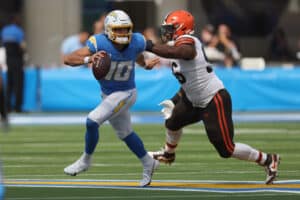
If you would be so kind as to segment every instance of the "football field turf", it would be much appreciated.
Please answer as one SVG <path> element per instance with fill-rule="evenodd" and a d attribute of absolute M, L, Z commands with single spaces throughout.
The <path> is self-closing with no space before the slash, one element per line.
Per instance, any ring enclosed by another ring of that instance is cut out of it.
<path fill-rule="evenodd" d="M 264 169 L 253 163 L 231 159 L 221 159 L 208 140 L 204 132 L 204 127 L 200 124 L 187 127 L 177 150 L 175 163 L 170 166 L 162 164 L 153 177 L 153 183 L 151 187 L 145 188 L 136 187 L 141 177 L 142 167 L 138 160 L 116 136 L 110 126 L 104 125 L 100 130 L 100 143 L 97 147 L 93 161 L 93 165 L 90 170 L 75 177 L 69 177 L 63 173 L 63 168 L 73 162 L 80 156 L 84 146 L 84 126 L 14 126 L 8 134 L 0 134 L 1 159 L 3 164 L 4 181 L 6 185 L 6 200 L 52 199 L 56 200 L 81 199 L 227 199 L 300 199 L 300 123 L 294 123 L 244 123 L 235 125 L 236 130 L 235 141 L 245 143 L 267 152 L 278 152 L 282 157 L 279 174 L 278 181 L 274 186 L 265 186 L 262 182 L 265 178 Z M 135 125 L 134 129 L 142 138 L 147 150 L 157 150 L 163 145 L 165 136 L 163 125 Z"/>

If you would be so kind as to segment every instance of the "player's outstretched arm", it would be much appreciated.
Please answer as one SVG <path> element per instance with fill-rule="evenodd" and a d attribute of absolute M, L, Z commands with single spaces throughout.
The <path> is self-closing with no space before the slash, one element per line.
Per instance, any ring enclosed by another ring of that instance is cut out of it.
<path fill-rule="evenodd" d="M 145 58 L 143 54 L 141 54 L 137 57 L 136 61 L 139 65 L 148 70 L 150 70 L 156 65 L 160 62 L 160 59 L 157 57 L 146 59 Z"/>
<path fill-rule="evenodd" d="M 68 65 L 73 66 L 81 65 L 90 63 L 92 60 L 90 56 L 92 55 L 88 47 L 84 47 L 80 49 L 75 51 L 70 54 L 64 56 L 63 58 L 64 64 Z"/>
<path fill-rule="evenodd" d="M 177 46 L 171 46 L 164 44 L 153 44 L 151 40 L 147 40 L 146 46 L 146 50 L 154 53 L 159 56 L 167 58 L 182 59 L 189 60 L 193 59 L 196 55 L 196 50 L 194 45 L 188 44 L 184 44 Z"/>

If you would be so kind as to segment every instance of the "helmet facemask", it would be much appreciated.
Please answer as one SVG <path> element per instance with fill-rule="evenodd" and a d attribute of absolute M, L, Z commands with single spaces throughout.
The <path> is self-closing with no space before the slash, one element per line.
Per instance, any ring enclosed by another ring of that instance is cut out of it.
<path fill-rule="evenodd" d="M 175 31 L 175 27 L 171 24 L 165 24 L 161 26 L 160 31 L 161 39 L 163 43 L 166 43 L 173 40 L 173 36 Z"/>
<path fill-rule="evenodd" d="M 123 25 L 125 26 L 114 26 L 110 27 L 110 34 L 108 34 L 109 39 L 113 41 L 114 43 L 121 44 L 126 44 L 130 43 L 132 34 L 132 26 L 128 25 Z M 118 29 L 127 29 L 127 33 L 118 33 Z"/>
<path fill-rule="evenodd" d="M 194 18 L 189 12 L 182 10 L 177 10 L 168 14 L 165 18 L 163 23 L 161 27 L 161 33 L 162 39 L 163 41 L 167 41 L 176 40 L 179 36 L 187 34 L 191 35 L 194 31 Z"/>

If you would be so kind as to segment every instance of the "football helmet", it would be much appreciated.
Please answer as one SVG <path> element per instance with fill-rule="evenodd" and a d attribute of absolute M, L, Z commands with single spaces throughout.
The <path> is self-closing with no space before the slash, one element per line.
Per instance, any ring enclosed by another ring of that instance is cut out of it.
<path fill-rule="evenodd" d="M 161 36 L 163 41 L 166 42 L 174 40 L 180 36 L 186 34 L 193 34 L 194 32 L 194 18 L 191 13 L 188 12 L 184 10 L 177 10 L 169 13 L 165 18 L 162 25 L 161 26 Z"/>
<path fill-rule="evenodd" d="M 119 44 L 126 44 L 130 43 L 132 33 L 133 25 L 131 20 L 127 13 L 121 10 L 115 10 L 113 11 L 112 11 L 107 15 L 105 19 L 104 24 L 105 33 L 112 42 Z M 119 29 L 125 29 L 127 28 L 129 32 L 125 33 L 117 33 L 116 30 Z"/>

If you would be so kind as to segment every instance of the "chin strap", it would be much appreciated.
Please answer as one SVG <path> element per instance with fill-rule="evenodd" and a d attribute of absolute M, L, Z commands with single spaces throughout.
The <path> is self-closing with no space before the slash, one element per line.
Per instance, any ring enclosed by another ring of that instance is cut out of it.
<path fill-rule="evenodd" d="M 172 113 L 173 110 L 175 106 L 173 102 L 170 100 L 165 100 L 160 103 L 159 104 L 160 106 L 164 106 L 163 107 L 161 110 L 162 113 L 164 117 L 164 119 L 167 119 L 171 117 Z"/>

